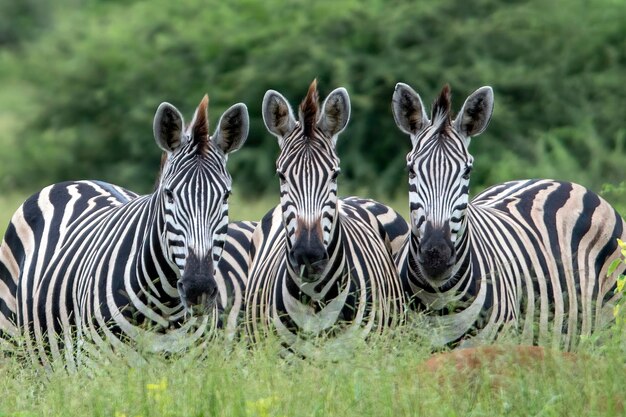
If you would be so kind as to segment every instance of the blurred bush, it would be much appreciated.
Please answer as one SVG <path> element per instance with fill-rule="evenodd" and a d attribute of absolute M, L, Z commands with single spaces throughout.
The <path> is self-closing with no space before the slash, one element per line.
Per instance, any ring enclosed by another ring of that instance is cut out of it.
<path fill-rule="evenodd" d="M 451 84 L 457 111 L 468 94 L 484 84 L 494 86 L 497 106 L 488 131 L 473 141 L 472 152 L 476 158 L 473 191 L 500 181 L 537 176 L 573 180 L 599 191 L 601 184 L 623 181 L 626 129 L 624 115 L 626 92 L 626 2 L 619 0 L 506 0 L 442 0 L 438 1 L 384 0 L 265 0 L 204 1 L 200 0 L 110 2 L 61 0 L 51 12 L 47 27 L 19 36 L 19 28 L 14 28 L 11 46 L 0 53 L 0 86 L 0 108 L 0 188 L 30 188 L 70 178 L 99 178 L 145 192 L 153 185 L 160 158 L 151 133 L 153 113 L 161 101 L 173 102 L 188 118 L 205 92 L 210 94 L 210 117 L 214 124 L 223 110 L 238 101 L 248 104 L 252 125 L 247 145 L 229 161 L 237 191 L 250 195 L 278 190 L 274 164 L 278 149 L 275 139 L 266 132 L 260 115 L 263 92 L 271 88 L 282 92 L 296 107 L 312 79 L 318 77 L 322 98 L 339 85 L 347 88 L 352 100 L 352 118 L 338 145 L 343 171 L 340 189 L 362 190 L 378 195 L 406 192 L 405 156 L 410 142 L 395 126 L 389 105 L 396 81 L 411 84 L 429 104 L 445 83 Z M 38 7 L 50 7 L 47 2 L 31 0 L 30 22 L 39 19 Z"/>

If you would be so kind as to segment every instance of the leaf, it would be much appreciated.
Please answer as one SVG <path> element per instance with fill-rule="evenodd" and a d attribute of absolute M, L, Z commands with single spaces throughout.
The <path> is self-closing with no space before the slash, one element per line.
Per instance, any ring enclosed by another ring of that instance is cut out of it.
<path fill-rule="evenodd" d="M 609 266 L 607 273 L 607 277 L 609 277 L 614 273 L 617 268 L 622 262 L 622 260 L 620 259 L 614 259 Z"/>

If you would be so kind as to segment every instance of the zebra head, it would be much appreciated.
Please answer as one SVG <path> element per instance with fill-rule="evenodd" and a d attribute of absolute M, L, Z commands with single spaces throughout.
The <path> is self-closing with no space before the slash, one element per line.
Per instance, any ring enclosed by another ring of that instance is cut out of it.
<path fill-rule="evenodd" d="M 266 92 L 263 102 L 263 119 L 268 130 L 278 138 L 280 153 L 276 163 L 280 186 L 283 221 L 287 238 L 287 257 L 290 266 L 297 271 L 302 280 L 308 282 L 316 281 L 324 272 L 329 260 L 328 247 L 333 235 L 337 218 L 337 177 L 340 173 L 339 162 L 335 148 L 338 135 L 346 127 L 350 114 L 350 103 L 347 91 L 343 88 L 335 89 L 325 100 L 320 114 L 316 79 L 310 85 L 307 95 L 299 106 L 299 120 L 295 119 L 292 109 L 286 99 L 278 92 L 271 90 Z"/>
<path fill-rule="evenodd" d="M 449 86 L 445 86 L 434 103 L 430 121 L 427 115 L 421 97 L 407 84 L 398 83 L 393 94 L 392 107 L 395 120 L 400 130 L 410 135 L 413 149 L 407 154 L 407 165 L 409 176 L 409 193 L 412 236 L 417 240 L 417 252 L 414 257 L 421 274 L 432 280 L 444 280 L 450 277 L 456 258 L 456 244 L 465 229 L 470 174 L 474 158 L 467 152 L 471 137 L 480 134 L 488 125 L 493 109 L 493 92 L 490 86 L 481 87 L 468 97 L 456 119 L 451 118 L 451 95 Z"/>
<path fill-rule="evenodd" d="M 213 307 L 217 294 L 217 287 L 214 277 L 214 271 L 222 253 L 228 222 L 228 200 L 231 190 L 231 178 L 225 167 L 228 154 L 240 148 L 247 138 L 249 122 L 247 109 L 244 104 L 237 104 L 228 109 L 221 117 L 214 135 L 209 135 L 208 113 L 208 96 L 205 95 L 197 109 L 190 125 L 185 129 L 181 113 L 169 103 L 163 103 L 157 108 L 153 128 L 156 142 L 165 153 L 161 174 L 155 193 L 164 224 L 162 239 L 164 253 L 171 267 L 178 271 L 177 286 L 181 300 L 187 311 L 193 312 L 191 307 L 198 306 L 197 312 L 204 312 Z"/>

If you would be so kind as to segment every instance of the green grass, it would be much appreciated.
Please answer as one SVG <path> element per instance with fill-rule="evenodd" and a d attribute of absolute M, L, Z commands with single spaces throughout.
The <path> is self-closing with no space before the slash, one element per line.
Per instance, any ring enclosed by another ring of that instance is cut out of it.
<path fill-rule="evenodd" d="M 68 375 L 65 371 L 46 372 L 20 363 L 14 358 L 0 359 L 0 391 L 4 394 L 0 406 L 0 416 L 235 416 L 258 417 L 281 416 L 574 416 L 602 416 L 623 415 L 621 407 L 626 379 L 623 342 L 616 339 L 602 346 L 588 346 L 580 351 L 575 361 L 564 360 L 557 354 L 535 366 L 525 367 L 512 355 L 505 354 L 492 364 L 487 363 L 472 374 L 460 372 L 449 366 L 431 372 L 420 366 L 431 354 L 425 344 L 406 328 L 365 342 L 356 341 L 345 346 L 347 353 L 338 360 L 321 357 L 310 359 L 281 358 L 276 340 L 270 339 L 252 350 L 240 343 L 230 347 L 216 341 L 205 348 L 168 358 L 156 355 L 144 355 L 145 360 L 129 366 L 122 358 Z"/>

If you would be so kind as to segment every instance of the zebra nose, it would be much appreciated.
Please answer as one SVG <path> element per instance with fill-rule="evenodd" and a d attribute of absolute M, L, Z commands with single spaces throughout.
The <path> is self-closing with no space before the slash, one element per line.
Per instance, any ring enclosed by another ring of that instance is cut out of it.
<path fill-rule="evenodd" d="M 433 228 L 429 222 L 426 226 L 425 232 L 420 243 L 418 261 L 422 269 L 430 278 L 437 279 L 446 278 L 455 262 L 456 255 L 454 246 L 450 238 L 449 226 L 447 224 L 441 228 Z"/>
<path fill-rule="evenodd" d="M 301 233 L 288 254 L 288 257 L 292 265 L 296 267 L 305 266 L 309 268 L 316 265 L 321 266 L 320 264 L 327 260 L 327 253 L 318 234 L 307 232 L 305 233 Z"/>
<path fill-rule="evenodd" d="M 294 265 L 314 265 L 326 259 L 326 251 L 322 249 L 316 248 L 309 248 L 301 246 L 293 248 L 289 253 L 290 259 Z"/>
<path fill-rule="evenodd" d="M 215 300 L 217 293 L 217 286 L 213 278 L 214 277 L 199 276 L 194 277 L 187 277 L 179 281 L 177 286 L 180 294 L 184 299 L 187 306 L 190 307 L 200 305 L 210 308 Z"/>
<path fill-rule="evenodd" d="M 186 308 L 190 309 L 194 306 L 199 306 L 203 307 L 207 310 L 212 307 L 216 299 L 218 291 L 217 283 L 214 278 L 213 263 L 209 256 L 197 257 L 194 253 L 190 253 L 187 257 L 182 278 L 178 281 L 177 286 L 182 301 Z"/>

